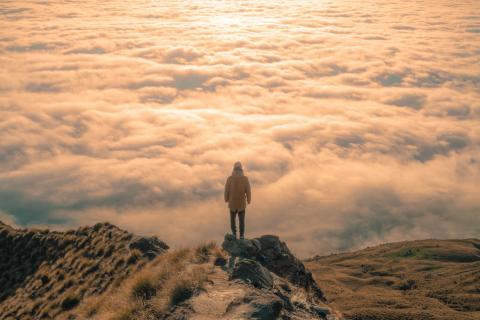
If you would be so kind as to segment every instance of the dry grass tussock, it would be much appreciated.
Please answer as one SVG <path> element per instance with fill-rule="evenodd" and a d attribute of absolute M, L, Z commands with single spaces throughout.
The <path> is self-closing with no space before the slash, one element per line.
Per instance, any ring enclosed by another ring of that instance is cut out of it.
<path fill-rule="evenodd" d="M 0 223 L 0 319 L 58 319 L 60 315 L 73 309 L 84 299 L 97 296 L 122 282 L 156 255 L 166 252 L 168 246 L 156 238 L 150 237 L 139 237 L 108 223 L 99 223 L 90 227 L 81 227 L 75 230 L 68 230 L 64 232 L 32 229 L 16 229 Z"/>
<path fill-rule="evenodd" d="M 480 242 L 477 238 L 463 240 L 419 240 L 385 244 L 350 253 L 337 254 L 324 257 L 317 257 L 306 262 L 306 266 L 310 269 L 335 307 L 341 310 L 347 318 L 356 320 L 397 319 L 473 320 L 480 319 Z"/>
<path fill-rule="evenodd" d="M 97 297 L 87 299 L 76 308 L 73 313 L 66 315 L 78 319 L 140 320 L 145 319 L 160 319 L 164 317 L 176 306 L 187 300 L 201 291 L 207 278 L 208 268 L 207 262 L 213 257 L 224 256 L 221 250 L 213 241 L 198 246 L 194 248 L 180 249 L 160 255 L 135 274 L 130 277 L 119 286 Z"/>

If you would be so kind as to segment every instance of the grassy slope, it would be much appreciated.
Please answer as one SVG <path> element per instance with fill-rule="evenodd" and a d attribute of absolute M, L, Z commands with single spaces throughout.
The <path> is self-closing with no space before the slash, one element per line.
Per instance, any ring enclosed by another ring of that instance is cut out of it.
<path fill-rule="evenodd" d="M 417 320 L 424 319 L 480 319 L 480 241 L 475 239 L 464 240 L 426 240 L 386 244 L 350 253 L 345 253 L 309 259 L 305 265 L 313 272 L 314 277 L 335 307 L 343 312 L 348 319 L 413 319 Z"/>
<path fill-rule="evenodd" d="M 74 319 L 123 320 L 158 319 L 173 318 L 177 317 L 172 312 L 172 308 L 199 293 L 207 279 L 207 269 L 205 265 L 211 255 L 222 256 L 221 251 L 214 242 L 208 242 L 193 248 L 179 249 L 165 253 L 157 257 L 142 269 L 130 277 L 118 287 L 111 290 L 101 295 L 84 300 L 79 306 L 70 312 L 63 314 L 60 320 Z M 182 312 L 180 308 L 177 312 Z"/>
<path fill-rule="evenodd" d="M 61 232 L 31 229 L 15 229 L 0 223 L 0 319 L 48 319 L 55 318 L 64 311 L 72 309 L 84 298 L 97 295 L 120 282 L 142 267 L 148 260 L 140 251 L 128 248 L 129 243 L 135 236 L 108 223 Z"/>

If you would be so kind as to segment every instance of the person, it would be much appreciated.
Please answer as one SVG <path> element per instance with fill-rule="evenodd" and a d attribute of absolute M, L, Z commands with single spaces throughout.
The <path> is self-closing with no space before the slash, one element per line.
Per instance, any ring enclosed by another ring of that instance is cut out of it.
<path fill-rule="evenodd" d="M 244 239 L 245 229 L 245 215 L 246 205 L 251 203 L 251 190 L 248 177 L 244 175 L 243 168 L 241 162 L 237 161 L 234 165 L 232 173 L 227 179 L 225 186 L 224 199 L 228 204 L 230 212 L 230 222 L 232 234 L 237 238 L 236 231 L 236 217 L 238 214 L 240 231 L 240 239 Z"/>

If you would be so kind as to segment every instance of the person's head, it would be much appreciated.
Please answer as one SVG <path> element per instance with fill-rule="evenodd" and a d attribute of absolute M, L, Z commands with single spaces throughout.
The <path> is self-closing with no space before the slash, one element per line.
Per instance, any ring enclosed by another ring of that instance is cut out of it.
<path fill-rule="evenodd" d="M 242 165 L 240 161 L 236 161 L 238 162 L 235 162 L 233 167 L 233 171 L 243 171 L 243 169 Z"/>

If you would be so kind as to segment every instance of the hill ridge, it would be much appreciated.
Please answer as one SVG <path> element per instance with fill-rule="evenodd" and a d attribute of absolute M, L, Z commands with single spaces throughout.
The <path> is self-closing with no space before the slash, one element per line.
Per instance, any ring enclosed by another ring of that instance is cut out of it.
<path fill-rule="evenodd" d="M 429 239 L 402 241 L 377 245 L 350 252 L 343 252 L 299 260 L 291 253 L 286 244 L 274 235 L 265 235 L 257 238 L 238 240 L 227 234 L 221 247 L 213 243 L 171 251 L 168 245 L 155 236 L 147 237 L 137 236 L 106 221 L 65 231 L 31 228 L 14 228 L 0 220 L 0 320 L 27 319 L 115 319 L 120 316 L 124 319 L 201 319 L 334 319 L 370 320 L 375 319 L 399 319 L 472 320 L 480 318 L 480 240 L 475 238 L 463 239 Z"/>
<path fill-rule="evenodd" d="M 348 319 L 363 320 L 392 319 L 473 320 L 480 319 L 480 240 L 473 238 L 467 239 L 447 239 L 443 240 L 431 239 L 395 242 L 371 247 L 356 251 L 323 256 L 316 256 L 303 261 L 312 272 L 315 279 L 321 286 L 326 295 L 343 314 Z"/>
<path fill-rule="evenodd" d="M 2 222 L 0 226 L 0 301 L 0 319 L 52 318 L 64 311 L 73 308 L 85 297 L 102 293 L 115 282 L 119 282 L 133 272 L 137 270 L 154 257 L 168 250 L 169 246 L 156 237 L 143 237 L 134 235 L 107 222 L 98 223 L 90 227 L 81 227 L 63 232 L 32 228 L 16 229 Z"/>

